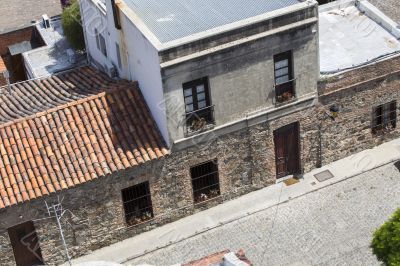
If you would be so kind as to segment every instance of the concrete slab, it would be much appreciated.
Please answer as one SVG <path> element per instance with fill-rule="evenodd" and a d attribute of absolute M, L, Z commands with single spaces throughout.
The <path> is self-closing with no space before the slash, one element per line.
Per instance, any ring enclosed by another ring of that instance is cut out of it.
<path fill-rule="evenodd" d="M 322 74 L 329 74 L 343 71 L 372 62 L 393 54 L 400 52 L 400 42 L 396 38 L 398 31 L 393 27 L 394 23 L 366 1 L 361 1 L 360 5 L 333 5 L 328 8 L 320 9 L 320 69 Z M 386 30 L 385 26 L 389 27 Z"/>
<path fill-rule="evenodd" d="M 126 263 L 144 255 L 194 237 L 219 227 L 227 225 L 254 214 L 265 211 L 273 207 L 311 193 L 326 187 L 340 182 L 350 178 L 372 170 L 384 165 L 400 160 L 400 138 L 393 141 L 383 144 L 372 149 L 361 152 L 305 174 L 303 179 L 298 183 L 287 187 L 283 182 L 243 196 L 237 199 L 222 204 L 215 207 L 182 219 L 137 236 L 104 248 L 98 250 L 89 255 L 73 260 L 74 264 L 90 261 L 101 260 L 114 261 L 120 263 Z M 314 175 L 328 169 L 334 176 L 334 177 L 323 182 L 319 182 Z"/>
<path fill-rule="evenodd" d="M 71 47 L 64 35 L 60 18 L 51 20 L 51 28 L 44 28 L 41 23 L 37 24 L 36 27 L 45 43 L 46 46 L 28 51 L 23 54 L 25 65 L 29 78 L 40 78 L 45 77 L 76 67 L 86 64 L 86 55 L 77 52 L 75 57 L 76 61 L 74 62 L 70 62 L 67 52 Z"/>

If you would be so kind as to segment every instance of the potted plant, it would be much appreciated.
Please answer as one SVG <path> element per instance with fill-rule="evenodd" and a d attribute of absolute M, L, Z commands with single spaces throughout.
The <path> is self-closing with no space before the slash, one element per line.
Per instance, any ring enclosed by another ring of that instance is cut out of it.
<path fill-rule="evenodd" d="M 206 125 L 206 120 L 203 118 L 200 118 L 193 120 L 191 125 L 191 129 L 194 131 L 197 131 L 203 129 Z"/>

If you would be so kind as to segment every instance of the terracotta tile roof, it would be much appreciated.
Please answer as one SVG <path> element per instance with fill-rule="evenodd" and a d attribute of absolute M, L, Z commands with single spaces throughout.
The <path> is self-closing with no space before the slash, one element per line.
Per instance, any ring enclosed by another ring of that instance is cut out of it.
<path fill-rule="evenodd" d="M 229 252 L 230 254 L 230 250 L 226 250 L 219 252 L 191 262 L 184 264 L 181 265 L 184 266 L 201 266 L 226 265 L 226 263 L 224 263 L 224 258 Z M 236 257 L 247 265 L 251 266 L 253 265 L 248 259 L 245 254 L 245 253 L 241 248 L 237 253 L 235 253 Z"/>
<path fill-rule="evenodd" d="M 183 266 L 203 266 L 218 265 L 222 262 L 225 255 L 231 251 L 227 250 L 224 250 L 226 251 L 219 252 L 205 257 L 198 260 L 193 261 L 182 265 Z"/>
<path fill-rule="evenodd" d="M 106 90 L 110 86 L 114 86 L 118 83 L 100 72 L 90 67 L 83 67 L 75 71 L 71 71 L 43 79 L 39 79 L 13 84 L 11 94 L 7 93 L 7 87 L 0 88 L 0 124 L 31 115 L 68 103 L 91 96 Z"/>
<path fill-rule="evenodd" d="M 167 150 L 136 83 L 104 79 L 104 84 L 101 84 L 101 75 L 91 68 L 84 68 L 59 76 L 55 76 L 38 81 L 30 81 L 19 84 L 13 97 L 3 98 L 13 105 L 9 107 L 19 118 L 0 125 L 0 209 L 75 186 L 118 171 L 133 167 L 148 161 L 160 158 L 168 154 Z M 10 120 L 11 118 L 2 114 L 2 120 Z M 34 112 L 28 109 L 34 107 Z M 30 113 L 40 111 L 32 115 Z"/>
<path fill-rule="evenodd" d="M 4 61 L 2 57 L 0 55 L 0 74 L 6 71 L 7 69 Z"/>

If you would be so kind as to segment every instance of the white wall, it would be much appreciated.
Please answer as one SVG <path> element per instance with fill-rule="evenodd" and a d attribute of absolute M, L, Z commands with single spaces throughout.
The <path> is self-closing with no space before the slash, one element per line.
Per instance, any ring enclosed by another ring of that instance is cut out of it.
<path fill-rule="evenodd" d="M 121 14 L 121 23 L 122 29 L 119 31 L 121 43 L 121 53 L 126 54 L 127 61 L 123 63 L 130 73 L 125 78 L 138 81 L 143 95 L 165 141 L 169 146 L 169 136 L 167 128 L 167 124 L 164 95 L 163 91 L 161 75 L 161 71 L 158 52 L 154 46 L 148 41 L 131 21 L 123 14 Z"/>
<path fill-rule="evenodd" d="M 125 79 L 138 81 L 143 95 L 152 114 L 165 141 L 169 144 L 169 135 L 167 129 L 167 123 L 166 114 L 164 106 L 164 97 L 162 85 L 160 64 L 157 50 L 151 44 L 121 11 L 120 16 L 122 30 L 115 29 L 111 0 L 106 1 L 106 5 L 107 13 L 103 12 L 97 5 L 101 2 L 98 0 L 81 0 L 81 10 L 85 32 L 87 50 L 90 54 L 93 60 L 103 66 L 109 60 L 118 68 L 120 77 Z M 102 32 L 107 44 L 107 58 L 98 50 L 94 30 L 96 28 Z M 118 66 L 117 54 L 115 43 L 119 43 L 122 65 L 121 69 Z"/>
<path fill-rule="evenodd" d="M 100 2 L 99 0 L 80 0 L 80 6 L 82 19 L 84 31 L 86 44 L 86 49 L 92 60 L 101 65 L 103 67 L 108 59 L 103 54 L 97 47 L 95 32 L 95 29 L 104 36 L 106 40 L 107 48 L 107 55 L 109 54 L 110 50 L 108 28 L 106 12 L 99 8 Z"/>

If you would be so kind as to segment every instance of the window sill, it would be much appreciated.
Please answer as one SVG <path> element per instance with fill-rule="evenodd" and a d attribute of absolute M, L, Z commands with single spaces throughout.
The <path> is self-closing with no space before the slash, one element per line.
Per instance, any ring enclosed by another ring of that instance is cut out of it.
<path fill-rule="evenodd" d="M 185 138 L 194 136 L 204 132 L 209 131 L 215 128 L 215 124 L 214 123 L 210 124 L 212 123 L 205 125 L 203 128 L 195 131 L 190 131 L 185 133 Z"/>
<path fill-rule="evenodd" d="M 218 195 L 218 196 L 213 197 L 203 201 L 197 202 L 194 203 L 195 208 L 196 207 L 207 204 L 207 203 L 215 201 L 222 198 L 222 195 Z"/>
<path fill-rule="evenodd" d="M 387 129 L 373 130 L 372 133 L 373 136 L 381 136 L 392 133 L 395 129 L 396 128 L 390 128 L 392 129 Z"/>
<path fill-rule="evenodd" d="M 279 107 L 293 103 L 297 101 L 297 99 L 298 98 L 294 97 L 292 99 L 281 102 L 279 102 L 275 100 L 275 107 Z"/>
<path fill-rule="evenodd" d="M 148 220 L 144 221 L 142 221 L 142 222 L 130 225 L 129 225 L 125 223 L 126 224 L 126 228 L 128 229 L 132 229 L 136 227 L 138 227 L 142 225 L 144 225 L 156 220 L 154 217 Z"/>

